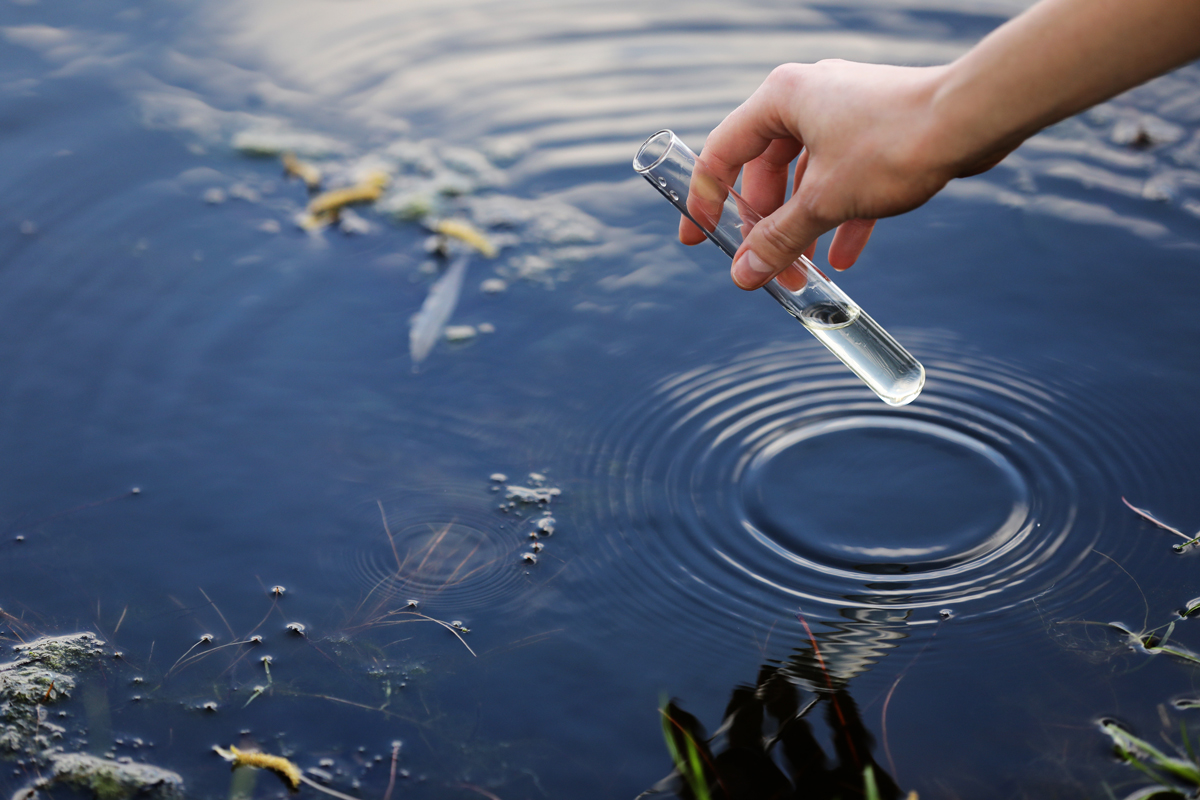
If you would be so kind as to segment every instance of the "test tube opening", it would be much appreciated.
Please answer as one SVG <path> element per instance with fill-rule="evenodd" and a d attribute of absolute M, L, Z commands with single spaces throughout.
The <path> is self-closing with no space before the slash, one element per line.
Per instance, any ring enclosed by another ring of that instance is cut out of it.
<path fill-rule="evenodd" d="M 647 139 L 641 146 L 634 157 L 633 164 L 634 170 L 640 174 L 645 174 L 660 165 L 670 153 L 675 137 L 674 133 L 668 128 L 657 132 Z"/>

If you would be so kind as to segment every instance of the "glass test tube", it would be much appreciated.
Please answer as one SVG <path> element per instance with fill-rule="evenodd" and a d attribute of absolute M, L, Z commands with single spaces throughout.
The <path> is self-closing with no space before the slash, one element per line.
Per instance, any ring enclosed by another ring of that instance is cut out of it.
<path fill-rule="evenodd" d="M 903 406 L 916 398 L 924 386 L 924 367 L 816 267 L 809 259 L 802 255 L 791 266 L 763 287 L 888 405 Z M 662 130 L 650 137 L 638 150 L 632 166 L 732 259 L 753 225 L 762 219 L 731 187 L 724 183 L 671 130 Z"/>

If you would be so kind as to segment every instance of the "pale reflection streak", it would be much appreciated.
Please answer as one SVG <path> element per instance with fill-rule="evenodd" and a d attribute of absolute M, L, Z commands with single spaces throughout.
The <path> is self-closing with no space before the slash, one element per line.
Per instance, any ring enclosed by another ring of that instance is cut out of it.
<path fill-rule="evenodd" d="M 624 163 L 630 142 L 666 121 L 680 129 L 702 134 L 747 96 L 777 63 L 833 57 L 910 64 L 944 63 L 961 53 L 970 42 L 924 40 L 905 32 L 847 32 L 822 13 L 802 8 L 732 8 L 727 4 L 646 4 L 642 3 L 506 4 L 501 14 L 494 3 L 458 4 L 451 15 L 434 2 L 407 3 L 400 13 L 390 1 L 344 4 L 272 3 L 211 5 L 207 16 L 212 45 L 228 60 L 258 70 L 272 83 L 308 92 L 313 102 L 344 109 L 349 116 L 378 120 L 433 114 L 466 138 L 519 129 L 537 149 L 523 171 L 535 172 L 569 166 Z"/>

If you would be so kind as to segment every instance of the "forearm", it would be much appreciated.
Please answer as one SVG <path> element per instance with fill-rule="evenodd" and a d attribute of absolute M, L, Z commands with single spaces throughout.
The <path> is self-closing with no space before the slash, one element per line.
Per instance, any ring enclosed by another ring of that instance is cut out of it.
<path fill-rule="evenodd" d="M 967 173 L 996 154 L 1001 155 L 1029 136 L 1045 127 L 1200 56 L 1200 0 L 1044 0 L 1001 27 L 947 68 L 932 102 L 938 132 L 931 133 L 931 144 Z"/>

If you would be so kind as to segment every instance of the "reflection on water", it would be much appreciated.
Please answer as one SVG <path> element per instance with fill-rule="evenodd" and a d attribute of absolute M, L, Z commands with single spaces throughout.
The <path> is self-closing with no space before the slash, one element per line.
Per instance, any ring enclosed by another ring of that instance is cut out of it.
<path fill-rule="evenodd" d="M 665 770 L 651 718 L 659 691 L 678 693 L 705 720 L 753 663 L 773 665 L 733 716 L 740 724 L 794 703 L 763 687 L 820 690 L 848 710 L 851 680 L 862 715 L 843 727 L 880 734 L 882 695 L 907 668 L 891 742 L 909 785 L 975 797 L 1038 796 L 1041 759 L 1097 713 L 1137 720 L 1180 675 L 1156 672 L 1153 696 L 1056 644 L 1061 620 L 1134 618 L 1143 603 L 1173 610 L 1196 591 L 1177 591 L 1191 564 L 1154 540 L 1119 497 L 1169 519 L 1200 518 L 1194 398 L 1200 391 L 1196 218 L 1200 211 L 1200 71 L 1191 66 L 1036 137 L 990 174 L 958 183 L 914 215 L 881 223 L 861 264 L 839 280 L 924 360 L 931 379 L 920 402 L 887 410 L 788 319 L 731 288 L 719 258 L 674 244 L 671 215 L 626 167 L 638 141 L 669 125 L 693 146 L 779 62 L 834 57 L 918 64 L 946 62 L 1027 3 L 1008 1 L 792 4 L 511 2 L 283 2 L 131 6 L 10 3 L 0 9 L 0 133 L 9 154 L 0 169 L 0 605 L 7 640 L 72 629 L 92 629 L 124 655 L 102 667 L 114 753 L 177 769 L 197 796 L 227 796 L 229 775 L 208 748 L 248 740 L 329 774 L 338 791 L 383 797 L 395 740 L 403 739 L 395 797 L 483 789 L 497 796 L 632 797 Z M 495 260 L 473 254 L 450 323 L 495 332 L 435 346 L 416 374 L 408 353 L 409 322 L 442 269 L 426 226 L 436 214 L 471 221 L 500 249 Z M 309 235 L 294 225 L 310 193 L 261 150 L 303 151 L 334 188 L 381 169 L 392 181 L 379 204 L 360 206 L 349 225 Z M 554 488 L 554 537 L 529 538 L 541 510 L 512 508 L 491 474 L 540 475 Z M 1074 796 L 1092 796 L 1103 762 L 1087 731 L 1068 742 L 1087 773 Z"/>
<path fill-rule="evenodd" d="M 800 690 L 779 670 L 769 665 L 761 667 L 755 686 L 737 686 L 732 693 L 720 726 L 720 742 L 709 738 L 699 720 L 673 701 L 664 707 L 665 727 L 678 753 L 687 753 L 689 743 L 700 749 L 701 774 L 687 780 L 675 773 L 639 797 L 670 790 L 686 800 L 696 797 L 701 780 L 711 797 L 757 799 L 810 798 L 817 800 L 870 797 L 894 800 L 902 795 L 894 779 L 874 758 L 874 739 L 862 720 L 858 707 L 846 687 L 822 692 L 803 704 Z M 831 764 L 807 716 L 823 704 L 833 758 Z M 869 769 L 875 794 L 868 793 L 864 775 Z"/>

